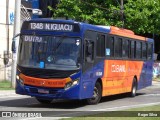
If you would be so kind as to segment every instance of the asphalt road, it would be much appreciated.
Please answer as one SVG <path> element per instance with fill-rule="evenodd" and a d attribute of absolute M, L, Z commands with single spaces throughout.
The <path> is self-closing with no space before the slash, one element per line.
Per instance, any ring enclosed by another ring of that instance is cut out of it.
<path fill-rule="evenodd" d="M 42 116 L 59 117 L 64 117 L 62 116 L 68 117 L 73 116 L 80 115 L 85 112 L 85 115 L 96 112 L 101 111 L 99 112 L 106 111 L 115 111 L 122 110 L 130 108 L 134 108 L 144 106 L 148 106 L 153 105 L 160 104 L 160 82 L 154 82 L 152 86 L 141 90 L 139 91 L 138 92 L 137 96 L 133 98 L 129 97 L 125 94 L 112 96 L 104 97 L 99 104 L 95 105 L 87 105 L 85 101 L 84 100 L 80 101 L 77 100 L 67 101 L 62 100 L 54 101 L 50 104 L 40 104 L 36 99 L 29 96 L 25 96 L 13 94 L 14 95 L 4 96 L 0 96 L 0 111 L 14 111 L 23 112 L 25 113 L 26 111 L 31 112 L 36 112 L 34 113 L 40 112 Z M 48 111 L 46 112 L 43 111 Z"/>

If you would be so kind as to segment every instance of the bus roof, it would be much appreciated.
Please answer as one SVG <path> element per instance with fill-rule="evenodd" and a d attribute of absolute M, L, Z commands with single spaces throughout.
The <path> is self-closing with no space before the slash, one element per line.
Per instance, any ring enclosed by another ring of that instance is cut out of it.
<path fill-rule="evenodd" d="M 134 35 L 136 34 L 132 31 L 127 29 L 115 27 L 116 26 L 110 26 L 94 25 L 90 24 L 81 22 L 79 22 L 72 20 L 57 19 L 47 18 L 36 18 L 38 19 L 34 19 L 27 21 L 30 22 L 41 22 L 45 23 L 43 22 L 50 23 L 55 22 L 60 23 L 79 24 L 80 28 L 84 30 L 88 30 L 86 29 L 90 30 L 97 31 L 101 32 L 106 33 L 117 35 L 129 38 L 137 39 L 145 41 L 149 38 L 141 37 L 143 36 Z"/>
<path fill-rule="evenodd" d="M 39 22 L 44 23 L 59 23 L 74 24 L 78 24 L 80 26 L 81 30 L 85 30 L 84 31 L 88 29 L 89 30 L 97 31 L 105 33 L 109 33 L 110 31 L 110 27 L 106 28 L 98 27 L 95 25 L 90 24 L 81 22 L 79 22 L 72 20 L 68 20 L 58 19 L 44 18 L 37 18 L 35 19 L 28 20 L 25 22 L 30 22 L 41 23 Z"/>
<path fill-rule="evenodd" d="M 69 20 L 59 19 L 45 18 L 36 18 L 34 19 L 29 20 L 27 21 L 34 22 L 54 22 L 65 23 L 63 22 L 68 23 L 72 23 L 77 21 L 72 20 Z M 77 22 L 77 23 L 78 23 L 79 22 Z"/>

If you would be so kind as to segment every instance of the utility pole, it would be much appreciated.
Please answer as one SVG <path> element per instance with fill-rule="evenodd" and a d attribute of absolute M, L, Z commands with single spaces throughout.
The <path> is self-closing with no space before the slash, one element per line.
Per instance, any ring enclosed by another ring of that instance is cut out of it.
<path fill-rule="evenodd" d="M 4 56 L 3 60 L 4 58 L 4 66 L 5 64 L 4 71 L 4 79 L 7 80 L 6 75 L 6 65 L 8 64 L 9 58 L 9 0 L 6 0 L 6 34 L 7 38 L 6 36 L 7 40 L 7 48 L 4 52 L 3 54 Z"/>
<path fill-rule="evenodd" d="M 124 9 L 123 0 L 121 0 L 121 18 L 122 24 L 122 28 L 124 28 Z"/>
<path fill-rule="evenodd" d="M 13 38 L 16 34 L 20 33 L 20 24 L 21 26 L 20 20 L 20 16 L 21 4 L 21 0 L 15 0 L 15 5 L 14 20 L 14 27 Z M 13 85 L 10 85 L 14 88 L 15 88 L 16 76 L 16 67 L 17 57 L 17 53 L 15 52 L 16 53 L 12 53 L 12 63 L 11 78 L 11 84 Z M 17 42 L 19 37 L 14 38 L 16 39 L 16 44 Z"/>
<path fill-rule="evenodd" d="M 6 21 L 7 35 L 7 51 L 9 51 L 9 0 L 6 0 Z"/>

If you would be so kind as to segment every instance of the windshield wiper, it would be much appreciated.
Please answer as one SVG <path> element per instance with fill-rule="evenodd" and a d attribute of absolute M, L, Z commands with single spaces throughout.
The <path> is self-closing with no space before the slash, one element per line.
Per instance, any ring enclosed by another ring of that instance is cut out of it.
<path fill-rule="evenodd" d="M 58 41 L 57 45 L 53 51 L 55 53 L 59 47 L 62 43 L 65 37 L 61 36 L 63 37 Z"/>
<path fill-rule="evenodd" d="M 51 54 L 48 58 L 47 56 L 47 59 L 49 62 L 54 61 L 55 63 L 55 56 L 56 52 L 62 43 L 64 39 L 64 36 L 62 36 L 62 38 L 58 40 L 58 42 L 56 46 L 56 47 L 53 48 L 52 55 Z"/>

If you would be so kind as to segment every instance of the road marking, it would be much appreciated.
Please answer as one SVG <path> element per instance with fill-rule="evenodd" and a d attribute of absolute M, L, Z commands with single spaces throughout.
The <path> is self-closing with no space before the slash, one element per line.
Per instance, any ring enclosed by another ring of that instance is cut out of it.
<path fill-rule="evenodd" d="M 150 106 L 160 104 L 160 102 L 154 102 L 156 103 L 152 103 L 140 104 L 127 106 L 114 107 L 110 108 L 103 109 L 93 110 L 90 111 L 108 111 L 106 110 L 110 111 L 123 110 L 123 109 L 134 108 L 138 107 L 139 109 L 139 107 Z"/>
<path fill-rule="evenodd" d="M 12 98 L 12 97 L 22 97 L 21 95 L 6 95 L 6 96 L 0 96 L 0 98 L 6 98 L 7 97 L 7 98 Z M 24 96 L 23 97 L 24 97 Z"/>
<path fill-rule="evenodd" d="M 79 111 L 72 113 L 63 114 L 59 114 L 58 116 L 62 116 L 75 115 L 81 114 L 81 113 L 86 111 L 87 112 L 97 111 L 101 112 L 102 110 L 102 112 L 113 111 L 122 110 L 132 108 L 138 108 L 136 107 L 140 108 L 138 107 L 150 106 L 160 104 L 160 102 L 154 102 L 156 103 L 152 103 L 140 104 L 136 105 L 126 106 L 115 107 L 103 109 L 93 110 L 84 110 L 80 112 Z"/>
<path fill-rule="evenodd" d="M 156 93 L 152 94 L 141 95 L 144 96 L 160 96 L 160 94 Z"/>
<path fill-rule="evenodd" d="M 114 107 L 102 109 L 89 110 L 77 111 L 76 113 L 76 111 L 72 113 L 66 113 L 57 115 L 59 116 L 63 116 L 61 117 L 55 117 L 57 116 L 56 114 L 54 118 L 54 116 L 48 118 L 57 119 L 55 120 L 65 118 L 70 118 L 68 117 L 62 117 L 65 116 L 77 115 L 80 114 L 78 115 L 83 115 L 82 112 L 86 112 L 85 111 L 89 113 L 90 112 L 95 111 L 99 112 L 97 111 L 102 112 L 100 111 L 104 112 L 111 111 L 115 111 L 127 109 L 132 108 L 138 108 L 136 107 L 140 108 L 138 107 L 150 106 L 160 104 L 160 102 L 156 102 L 154 103 L 150 103 L 140 104 L 134 105 L 124 106 Z M 24 118 L 21 119 L 25 120 L 33 120 L 38 118 L 39 120 L 47 118 L 48 117 L 43 117 L 43 115 L 41 119 L 41 117 L 27 118 L 22 119 Z"/>

